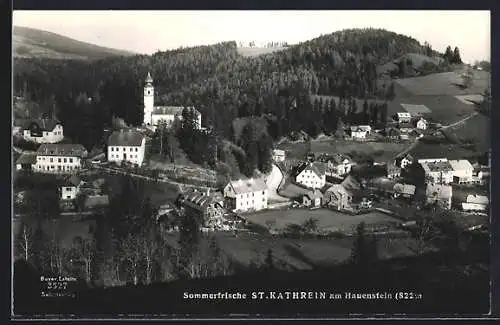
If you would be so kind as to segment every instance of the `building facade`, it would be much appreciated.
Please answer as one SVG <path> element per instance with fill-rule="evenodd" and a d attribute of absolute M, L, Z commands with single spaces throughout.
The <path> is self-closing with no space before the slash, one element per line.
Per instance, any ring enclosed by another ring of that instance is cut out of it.
<path fill-rule="evenodd" d="M 285 161 L 286 155 L 285 151 L 284 150 L 274 149 L 272 153 L 272 159 L 276 162 L 281 162 Z"/>
<path fill-rule="evenodd" d="M 64 133 L 62 124 L 59 121 L 51 119 L 37 119 L 39 120 L 27 121 L 23 121 L 22 132 L 23 138 L 27 141 L 39 143 L 56 143 L 61 142 L 64 138 Z"/>
<path fill-rule="evenodd" d="M 224 202 L 225 208 L 235 212 L 240 212 L 257 211 L 267 209 L 268 203 L 268 191 L 267 186 L 261 178 L 256 179 L 252 179 L 231 181 L 224 187 Z"/>
<path fill-rule="evenodd" d="M 141 166 L 144 161 L 146 139 L 144 135 L 137 131 L 133 130 L 123 130 L 113 132 L 108 139 L 108 144 L 107 153 L 108 161 L 118 163 L 127 162 Z"/>
<path fill-rule="evenodd" d="M 452 187 L 448 185 L 428 184 L 426 190 L 427 204 L 436 204 L 442 208 L 447 209 L 451 209 L 452 199 Z"/>
<path fill-rule="evenodd" d="M 452 167 L 448 161 L 439 161 L 435 162 L 428 162 L 420 163 L 424 171 L 427 182 L 430 182 L 436 184 L 449 184 L 453 182 L 454 172 Z"/>
<path fill-rule="evenodd" d="M 60 199 L 63 200 L 75 200 L 80 190 L 80 187 L 82 183 L 81 179 L 78 176 L 74 175 L 69 176 L 71 177 L 66 177 L 62 183 L 61 182 L 60 191 Z"/>
<path fill-rule="evenodd" d="M 473 180 L 474 168 L 471 163 L 467 160 L 449 160 L 449 162 L 453 170 L 453 181 L 454 183 L 463 184 L 467 184 L 472 182 Z"/>
<path fill-rule="evenodd" d="M 36 162 L 34 166 L 34 172 L 60 174 L 75 173 L 82 168 L 82 159 L 87 156 L 87 151 L 82 145 L 76 144 L 41 144 L 36 154 Z"/>
<path fill-rule="evenodd" d="M 310 163 L 302 165 L 297 171 L 296 182 L 306 187 L 315 189 L 319 189 L 325 186 L 326 180 L 326 169 L 324 163 Z"/>
<path fill-rule="evenodd" d="M 418 120 L 416 124 L 417 129 L 424 130 L 426 130 L 428 125 L 427 121 L 424 119 L 422 118 Z"/>

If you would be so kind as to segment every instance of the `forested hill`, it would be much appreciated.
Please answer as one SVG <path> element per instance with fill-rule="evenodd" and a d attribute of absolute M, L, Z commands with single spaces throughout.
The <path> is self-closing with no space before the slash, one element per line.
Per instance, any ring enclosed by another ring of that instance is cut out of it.
<path fill-rule="evenodd" d="M 111 56 L 126 56 L 135 54 L 128 51 L 121 50 L 104 47 L 80 41 L 54 33 L 27 27 L 13 26 L 12 37 L 13 35 L 13 57 L 38 57 L 58 59 L 81 59 L 85 60 L 100 59 Z"/>
<path fill-rule="evenodd" d="M 128 123 L 139 124 L 142 119 L 142 89 L 145 76 L 149 70 L 155 80 L 158 103 L 173 105 L 196 105 L 204 115 L 203 124 L 215 126 L 219 133 L 231 137 L 231 121 L 236 117 L 271 113 L 278 116 L 277 135 L 286 134 L 296 129 L 333 131 L 343 113 L 341 108 L 338 114 L 329 112 L 329 120 L 325 125 L 322 114 L 326 111 L 339 108 L 339 103 L 324 103 L 314 106 L 302 98 L 313 94 L 338 96 L 349 107 L 351 98 L 368 99 L 378 98 L 391 99 L 391 85 L 381 81 L 377 68 L 389 62 L 400 64 L 399 71 L 405 73 L 412 64 L 406 60 L 400 60 L 405 54 L 412 53 L 427 55 L 437 54 L 427 45 L 422 45 L 414 39 L 388 31 L 375 29 L 352 30 L 335 32 L 276 52 L 254 57 L 243 57 L 238 54 L 236 42 L 227 42 L 209 46 L 201 46 L 145 55 L 105 59 L 91 62 L 68 60 L 26 59 L 15 59 L 14 80 L 15 92 L 48 107 L 57 107 L 57 114 L 69 128 L 78 133 L 83 121 L 90 120 L 85 130 L 102 129 L 97 123 L 110 123 L 112 115 L 123 117 Z M 93 98 L 91 107 L 83 111 L 75 99 L 89 96 Z M 291 109 L 286 94 L 299 96 L 298 107 Z M 92 144 L 94 136 L 90 136 L 88 145 Z M 89 114 L 93 118 L 86 118 L 81 114 Z M 434 70 L 446 68 L 434 66 Z"/>

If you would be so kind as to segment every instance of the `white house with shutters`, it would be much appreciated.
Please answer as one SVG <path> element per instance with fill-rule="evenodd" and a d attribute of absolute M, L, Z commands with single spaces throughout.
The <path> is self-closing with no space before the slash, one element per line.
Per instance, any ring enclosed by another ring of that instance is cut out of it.
<path fill-rule="evenodd" d="M 80 190 L 80 187 L 82 183 L 82 180 L 76 175 L 71 175 L 71 176 L 64 178 L 59 188 L 60 192 L 60 196 L 61 200 L 75 200 Z"/>
<path fill-rule="evenodd" d="M 263 179 L 259 178 L 253 178 L 251 179 L 230 181 L 224 188 L 223 192 L 224 196 L 224 207 L 235 212 L 240 212 L 257 211 L 268 208 L 268 189 Z"/>
<path fill-rule="evenodd" d="M 297 174 L 296 178 L 296 182 L 306 187 L 315 189 L 319 189 L 324 187 L 326 183 L 326 168 L 325 164 L 318 162 L 314 162 L 312 163 L 304 164 L 297 169 L 296 174 Z"/>
<path fill-rule="evenodd" d="M 136 130 L 128 129 L 123 129 L 113 132 L 108 139 L 108 146 L 107 153 L 108 161 L 120 164 L 123 162 L 128 162 L 136 165 L 141 166 L 144 160 L 145 152 L 146 139 L 144 135 Z"/>
<path fill-rule="evenodd" d="M 417 122 L 416 125 L 417 129 L 424 130 L 426 130 L 428 125 L 428 123 L 424 118 L 420 118 Z"/>

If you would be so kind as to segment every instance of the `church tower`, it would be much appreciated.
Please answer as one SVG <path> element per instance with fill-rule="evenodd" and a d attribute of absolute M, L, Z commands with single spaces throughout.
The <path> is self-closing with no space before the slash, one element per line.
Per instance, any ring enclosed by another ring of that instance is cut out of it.
<path fill-rule="evenodd" d="M 154 91 L 153 80 L 150 73 L 148 72 L 145 85 L 144 88 L 144 116 L 143 123 L 146 125 L 151 125 L 152 123 L 152 114 L 154 107 Z"/>

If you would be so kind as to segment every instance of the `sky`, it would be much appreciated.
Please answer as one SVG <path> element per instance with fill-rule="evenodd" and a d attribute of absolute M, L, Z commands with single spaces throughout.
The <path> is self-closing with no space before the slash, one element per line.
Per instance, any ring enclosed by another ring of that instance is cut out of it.
<path fill-rule="evenodd" d="M 148 54 L 161 50 L 173 49 L 183 46 L 212 44 L 223 41 L 252 41 L 263 44 L 270 41 L 287 41 L 290 45 L 340 30 L 350 28 L 381 28 L 413 37 L 422 43 L 427 40 L 436 51 L 444 52 L 446 45 L 457 46 L 460 50 L 463 61 L 472 63 L 476 60 L 490 60 L 490 51 L 491 32 L 489 11 L 358 11 L 190 11 L 13 11 L 13 25 L 36 28 L 52 32 L 97 45 Z"/>

